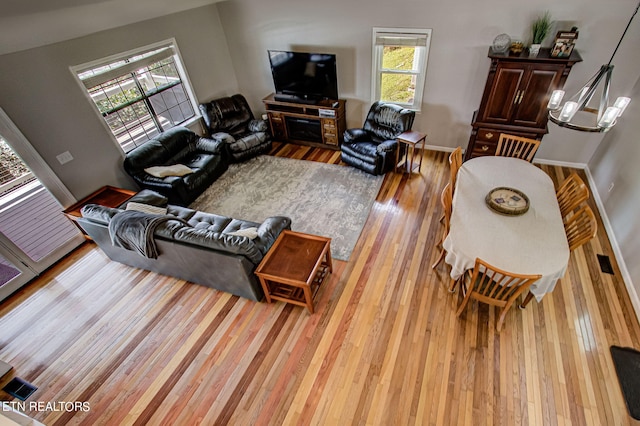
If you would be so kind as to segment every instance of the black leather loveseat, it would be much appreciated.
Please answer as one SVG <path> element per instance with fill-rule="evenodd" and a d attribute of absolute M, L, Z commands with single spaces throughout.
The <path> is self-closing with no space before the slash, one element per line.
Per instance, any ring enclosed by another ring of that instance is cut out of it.
<path fill-rule="evenodd" d="M 171 204 L 186 206 L 194 200 L 219 177 L 227 170 L 229 162 L 227 147 L 224 142 L 201 137 L 184 127 L 174 127 L 162 133 L 126 154 L 124 169 L 142 188 L 154 190 L 166 196 Z M 149 173 L 149 167 L 167 167 L 176 165 L 185 166 L 192 171 L 182 176 L 170 175 L 163 177 L 155 176 Z"/>
<path fill-rule="evenodd" d="M 212 214 L 172 205 L 166 205 L 166 200 L 151 191 L 142 191 L 118 209 L 92 204 L 86 206 L 81 210 L 83 216 L 77 222 L 110 259 L 131 266 L 186 280 L 198 284 L 213 288 L 255 301 L 260 301 L 263 297 L 263 290 L 254 272 L 257 266 L 282 231 L 291 227 L 291 221 L 288 217 L 278 216 L 266 218 L 262 223 L 258 223 Z M 176 219 L 164 221 L 155 228 L 153 235 L 157 251 L 157 257 L 151 258 L 113 244 L 109 225 L 116 215 L 126 211 L 127 204 L 132 202 L 166 206 L 166 216 Z M 255 238 L 244 236 L 232 235 L 240 230 L 247 231 L 249 227 L 254 233 Z"/>

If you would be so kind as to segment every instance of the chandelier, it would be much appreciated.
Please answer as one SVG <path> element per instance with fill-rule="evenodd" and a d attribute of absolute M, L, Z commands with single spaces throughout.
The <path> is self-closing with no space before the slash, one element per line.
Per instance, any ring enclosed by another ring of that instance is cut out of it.
<path fill-rule="evenodd" d="M 640 8 L 640 2 L 631 17 L 607 65 L 602 65 L 597 73 L 574 95 L 568 101 L 561 105 L 565 92 L 561 90 L 553 91 L 547 106 L 549 110 L 549 119 L 559 126 L 586 132 L 605 132 L 615 125 L 617 118 L 621 116 L 630 101 L 629 97 L 618 97 L 613 105 L 609 106 L 609 92 L 613 68 L 612 61 L 631 23 Z M 598 108 L 590 106 L 592 100 L 596 99 L 595 95 L 602 83 Z"/>

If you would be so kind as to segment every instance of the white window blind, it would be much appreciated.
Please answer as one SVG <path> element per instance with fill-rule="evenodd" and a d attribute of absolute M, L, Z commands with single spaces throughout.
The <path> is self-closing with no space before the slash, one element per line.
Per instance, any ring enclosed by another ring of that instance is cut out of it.
<path fill-rule="evenodd" d="M 87 89 L 89 89 L 117 78 L 134 72 L 138 70 L 149 66 L 155 63 L 172 57 L 175 53 L 174 49 L 172 47 L 168 47 L 156 52 L 147 53 L 148 56 L 142 55 L 138 58 L 129 62 L 125 62 L 113 68 L 107 69 L 102 72 L 84 78 L 80 77 L 83 84 Z M 78 74 L 82 75 L 82 71 Z"/>

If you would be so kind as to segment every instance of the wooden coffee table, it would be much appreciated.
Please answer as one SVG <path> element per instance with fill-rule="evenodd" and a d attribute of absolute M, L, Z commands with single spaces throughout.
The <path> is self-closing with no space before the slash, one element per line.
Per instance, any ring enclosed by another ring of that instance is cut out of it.
<path fill-rule="evenodd" d="M 330 251 L 330 238 L 285 230 L 279 236 L 267 254 L 257 268 L 255 272 L 260 281 L 268 303 L 271 303 L 273 299 L 302 306 L 306 306 L 310 313 L 314 313 L 313 298 L 328 275 L 332 270 L 332 261 Z"/>

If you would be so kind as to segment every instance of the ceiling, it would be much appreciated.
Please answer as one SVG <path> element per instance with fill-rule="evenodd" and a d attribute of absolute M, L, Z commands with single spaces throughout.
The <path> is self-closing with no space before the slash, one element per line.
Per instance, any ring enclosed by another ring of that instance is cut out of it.
<path fill-rule="evenodd" d="M 84 36 L 93 33 L 214 3 L 222 0 L 69 0 L 2 0 L 2 6 L 0 10 L 0 55 L 28 49 Z"/>

